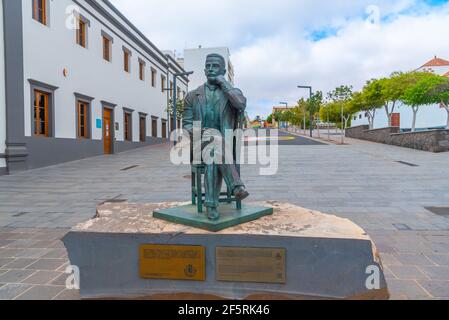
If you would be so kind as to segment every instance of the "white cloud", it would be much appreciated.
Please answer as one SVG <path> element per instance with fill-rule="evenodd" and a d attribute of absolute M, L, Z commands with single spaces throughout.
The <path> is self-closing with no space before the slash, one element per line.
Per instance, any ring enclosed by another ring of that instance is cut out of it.
<path fill-rule="evenodd" d="M 408 70 L 418 67 L 435 55 L 449 59 L 449 48 L 447 41 L 449 34 L 447 23 L 449 16 L 449 6 L 434 8 L 428 7 L 417 0 L 383 1 L 353 0 L 329 1 L 325 0 L 309 1 L 286 0 L 275 2 L 271 0 L 229 0 L 223 1 L 197 0 L 191 1 L 173 0 L 169 1 L 155 0 L 113 0 L 115 4 L 161 49 L 175 49 L 180 53 L 185 47 L 208 46 L 230 46 L 236 73 L 236 82 L 248 97 L 250 116 L 269 114 L 273 105 L 281 101 L 288 101 L 293 104 L 303 93 L 295 87 L 299 84 L 312 84 L 316 90 L 327 91 L 341 84 L 351 84 L 359 89 L 369 78 L 385 76 L 396 70 Z M 379 6 L 383 23 L 376 27 L 367 27 L 364 20 L 366 7 L 373 3 Z M 309 39 L 309 31 L 329 29 L 339 30 L 335 35 L 315 42 Z"/>

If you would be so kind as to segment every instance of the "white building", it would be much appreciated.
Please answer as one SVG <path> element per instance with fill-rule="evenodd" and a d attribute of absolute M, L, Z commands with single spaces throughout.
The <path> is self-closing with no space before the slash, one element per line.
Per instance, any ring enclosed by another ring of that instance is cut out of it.
<path fill-rule="evenodd" d="M 416 126 L 417 130 L 445 128 L 447 123 L 447 112 L 438 105 L 421 106 L 417 116 L 417 121 Z M 402 129 L 408 130 L 412 127 L 413 113 L 410 107 L 405 105 L 399 104 L 395 109 L 393 117 L 395 121 Z M 436 74 L 449 77 L 449 61 L 436 57 L 417 69 L 417 71 L 430 71 Z M 375 111 L 374 128 L 381 128 L 388 127 L 388 118 L 384 107 Z M 358 113 L 352 120 L 352 127 L 369 124 L 367 116 L 363 113 Z"/>
<path fill-rule="evenodd" d="M 4 44 L 3 19 L 3 5 L 1 0 L 0 3 L 0 176 L 7 173 L 5 152 L 6 148 L 6 111 L 5 88 L 5 73 Z"/>
<path fill-rule="evenodd" d="M 167 89 L 173 87 L 173 74 L 184 71 L 172 57 L 166 55 L 153 44 L 107 0 L 2 0 L 0 4 L 1 15 L 0 28 L 0 74 L 5 76 L 0 77 L 0 173 L 11 172 L 40 167 L 102 154 L 110 154 L 161 142 L 168 137 L 171 125 L 167 109 L 169 99 L 173 92 Z M 187 92 L 187 78 L 178 78 L 179 92 Z"/>
<path fill-rule="evenodd" d="M 204 69 L 205 71 L 205 63 L 207 55 L 214 53 L 219 54 L 223 56 L 226 62 L 227 68 L 227 78 L 230 83 L 234 85 L 234 68 L 231 61 L 231 57 L 229 49 L 225 47 L 209 48 L 203 48 L 200 46 L 199 48 L 189 49 L 184 49 L 184 58 L 179 60 L 180 64 L 182 65 L 186 71 L 194 71 L 193 75 L 189 76 L 189 86 L 191 89 L 195 89 L 205 83 L 206 79 Z"/>

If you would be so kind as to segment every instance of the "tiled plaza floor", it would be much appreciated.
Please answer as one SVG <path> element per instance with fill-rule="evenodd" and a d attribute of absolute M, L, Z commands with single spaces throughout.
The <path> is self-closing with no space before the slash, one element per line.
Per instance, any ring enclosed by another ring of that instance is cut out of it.
<path fill-rule="evenodd" d="M 243 176 L 253 200 L 269 200 L 286 201 L 308 208 L 351 219 L 365 229 L 373 238 L 381 253 L 393 299 L 449 299 L 449 217 L 429 212 L 425 207 L 449 207 L 449 153 L 436 154 L 348 139 L 349 145 L 291 145 L 279 147 L 279 170 L 275 176 L 259 176 L 259 166 L 243 166 Z M 189 166 L 173 166 L 169 161 L 169 145 L 159 145 L 112 156 L 102 156 L 0 178 L 0 299 L 79 299 L 77 291 L 64 289 L 67 276 L 64 272 L 68 264 L 66 252 L 60 239 L 73 226 L 94 216 L 97 204 L 112 199 L 120 199 L 132 202 L 154 202 L 186 200 L 190 198 Z M 404 161 L 418 166 L 412 167 L 398 161 Z M 132 166 L 138 166 L 128 170 L 122 170 Z"/>

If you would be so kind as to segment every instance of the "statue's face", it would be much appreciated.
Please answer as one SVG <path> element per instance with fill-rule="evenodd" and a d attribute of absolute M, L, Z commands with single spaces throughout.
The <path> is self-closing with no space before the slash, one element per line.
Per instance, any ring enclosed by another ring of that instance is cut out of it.
<path fill-rule="evenodd" d="M 205 74 L 209 82 L 214 82 L 217 76 L 221 76 L 219 75 L 225 76 L 226 72 L 225 66 L 222 65 L 222 60 L 216 57 L 208 57 L 206 61 L 205 70 Z"/>

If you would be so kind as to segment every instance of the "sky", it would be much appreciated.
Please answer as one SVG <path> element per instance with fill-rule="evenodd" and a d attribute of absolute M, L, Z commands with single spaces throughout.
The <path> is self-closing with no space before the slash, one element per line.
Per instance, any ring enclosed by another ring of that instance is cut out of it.
<path fill-rule="evenodd" d="M 355 90 L 360 90 L 367 80 L 388 76 L 395 71 L 405 71 L 417 69 L 435 56 L 449 60 L 449 0 L 252 0 L 110 0 L 113 4 L 161 50 L 174 50 L 180 58 L 185 48 L 228 46 L 235 71 L 235 83 L 244 93 L 248 100 L 248 114 L 252 118 L 258 115 L 266 117 L 279 102 L 287 102 L 294 106 L 299 99 L 308 95 L 307 91 L 297 89 L 298 85 L 312 86 L 314 91 L 320 90 L 325 93 L 341 85 L 352 85 Z"/>

